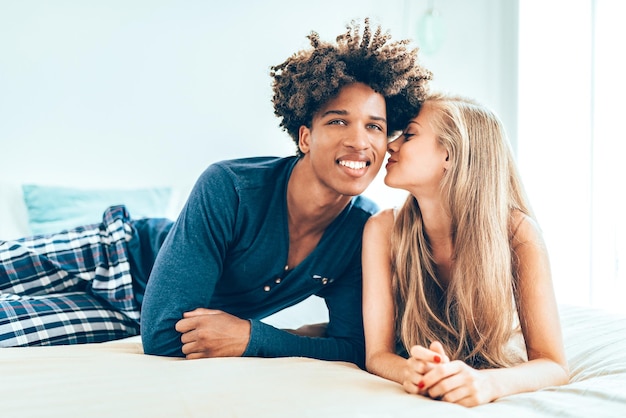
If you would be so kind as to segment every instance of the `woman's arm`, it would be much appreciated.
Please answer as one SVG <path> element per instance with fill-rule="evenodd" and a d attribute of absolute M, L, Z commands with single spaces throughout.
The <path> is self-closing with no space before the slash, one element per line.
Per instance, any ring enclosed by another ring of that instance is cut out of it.
<path fill-rule="evenodd" d="M 395 312 L 391 273 L 390 256 L 390 236 L 394 220 L 393 209 L 387 209 L 371 217 L 366 224 L 363 235 L 362 263 L 363 269 L 363 313 L 366 353 L 366 367 L 369 372 L 402 384 L 409 393 L 417 393 L 417 384 L 421 377 L 413 372 L 408 361 L 395 353 L 395 339 L 394 320 Z"/>
<path fill-rule="evenodd" d="M 552 283 L 548 255 L 539 230 L 531 218 L 520 215 L 518 228 L 513 239 L 513 252 L 517 258 L 516 262 L 518 277 L 518 310 L 523 334 L 525 339 L 529 361 L 510 368 L 475 370 L 462 362 L 456 361 L 436 366 L 424 376 L 423 393 L 435 398 L 470 406 L 486 403 L 507 395 L 538 390 L 550 386 L 565 384 L 568 380 L 568 368 L 563 346 L 560 324 Z"/>
<path fill-rule="evenodd" d="M 548 253 L 539 228 L 531 218 L 520 214 L 521 221 L 513 238 L 513 252 L 517 258 L 518 288 L 518 309 L 522 330 L 525 340 L 529 362 L 513 368 L 512 371 L 519 372 L 503 389 L 510 387 L 506 394 L 537 390 L 549 386 L 565 384 L 569 379 L 569 372 L 563 344 L 559 315 L 551 275 Z"/>

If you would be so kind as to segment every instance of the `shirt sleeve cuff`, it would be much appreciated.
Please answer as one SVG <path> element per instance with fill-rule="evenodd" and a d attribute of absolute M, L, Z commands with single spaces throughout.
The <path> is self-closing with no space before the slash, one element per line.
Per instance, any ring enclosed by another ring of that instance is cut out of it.
<path fill-rule="evenodd" d="M 258 320 L 249 320 L 251 325 L 250 338 L 247 346 L 242 356 L 245 357 L 258 357 L 262 346 L 262 341 L 264 333 L 262 328 L 267 325 Z"/>

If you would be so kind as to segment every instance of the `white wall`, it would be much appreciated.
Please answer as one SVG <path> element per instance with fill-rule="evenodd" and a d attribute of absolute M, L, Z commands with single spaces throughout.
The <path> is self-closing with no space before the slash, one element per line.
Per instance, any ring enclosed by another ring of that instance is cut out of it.
<path fill-rule="evenodd" d="M 271 93 L 270 66 L 281 62 L 296 50 L 309 45 L 305 37 L 312 29 L 331 41 L 351 19 L 369 16 L 390 30 L 395 38 L 416 37 L 416 23 L 431 3 L 426 0 L 387 1 L 365 0 L 300 2 L 285 0 L 247 1 L 162 0 L 106 1 L 84 0 L 6 0 L 0 2 L 0 181 L 90 186 L 135 186 L 159 184 L 187 188 L 210 162 L 220 159 L 254 155 L 289 155 L 294 150 L 291 140 L 279 128 L 270 103 Z M 435 74 L 435 87 L 449 91 L 469 95 L 493 107 L 514 133 L 516 124 L 516 21 L 517 1 L 481 0 L 442 0 L 433 2 L 445 25 L 445 41 L 437 54 L 423 56 L 423 61 Z M 399 196 L 386 190 L 378 179 L 369 192 L 386 206 Z"/>
<path fill-rule="evenodd" d="M 520 79 L 520 144 L 518 157 L 521 173 L 544 235 L 550 255 L 556 291 L 560 301 L 577 304 L 588 304 L 590 291 L 590 230 L 589 225 L 591 184 L 589 153 L 591 146 L 591 72 L 590 1 L 552 1 L 528 0 L 520 4 Z M 567 18 L 561 18 L 564 7 L 568 7 Z M 554 23 L 559 20 L 559 30 L 555 30 Z"/>
<path fill-rule="evenodd" d="M 620 53 L 626 33 L 622 20 L 626 12 L 626 4 L 620 0 L 526 0 L 520 3 L 519 140 L 518 158 L 522 175 L 544 234 L 550 255 L 557 298 L 562 303 L 593 306 L 625 313 L 626 273 L 624 269 L 626 257 L 624 210 L 626 206 L 626 190 L 622 185 L 626 175 L 623 159 L 626 149 L 622 124 L 624 107 L 620 102 L 626 93 L 625 66 Z"/>

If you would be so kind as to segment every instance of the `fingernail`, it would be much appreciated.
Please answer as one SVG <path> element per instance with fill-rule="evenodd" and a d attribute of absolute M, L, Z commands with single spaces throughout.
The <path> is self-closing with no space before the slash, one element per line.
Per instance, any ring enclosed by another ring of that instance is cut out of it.
<path fill-rule="evenodd" d="M 441 360 L 440 356 L 436 355 L 434 357 L 434 362 L 436 363 L 440 363 L 441 361 Z"/>
<path fill-rule="evenodd" d="M 417 386 L 420 389 L 422 389 L 425 385 L 423 381 L 420 381 Z"/>

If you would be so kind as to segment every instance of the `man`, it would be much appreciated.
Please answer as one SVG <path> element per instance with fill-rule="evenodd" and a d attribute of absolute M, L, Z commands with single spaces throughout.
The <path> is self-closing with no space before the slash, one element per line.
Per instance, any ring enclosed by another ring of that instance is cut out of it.
<path fill-rule="evenodd" d="M 210 166 L 199 178 L 176 223 L 158 219 L 132 220 L 123 206 L 106 209 L 102 223 L 50 235 L 0 243 L 0 347 L 100 342 L 138 334 L 141 311 L 141 332 L 145 353 L 192 358 L 223 356 L 307 356 L 321 359 L 351 361 L 363 367 L 364 352 L 361 313 L 361 236 L 364 223 L 377 207 L 359 194 L 370 184 L 383 162 L 388 137 L 401 128 L 418 110 L 431 74 L 417 64 L 417 50 L 407 48 L 406 42 L 390 42 L 390 36 L 379 29 L 373 34 L 366 19 L 362 33 L 358 24 L 351 25 L 335 44 L 322 42 L 314 32 L 309 37 L 312 48 L 298 53 L 272 69 L 275 113 L 297 146 L 296 156 L 284 158 L 261 157 L 220 162 Z M 297 303 L 314 294 L 324 298 L 329 309 L 329 322 L 323 335 L 304 335 L 303 329 L 289 332 L 261 323 L 259 319 Z"/>
<path fill-rule="evenodd" d="M 312 48 L 298 53 L 272 69 L 275 113 L 297 146 L 297 156 L 285 158 L 261 157 L 221 162 L 211 166 L 201 175 L 179 217 L 158 254 L 145 292 L 141 321 L 141 332 L 145 353 L 192 358 L 234 356 L 298 356 L 347 361 L 363 366 L 364 350 L 361 311 L 361 240 L 363 224 L 377 209 L 373 203 L 358 195 L 372 182 L 383 162 L 389 136 L 402 127 L 419 108 L 431 73 L 417 65 L 416 50 L 407 49 L 405 42 L 389 43 L 390 36 L 379 29 L 373 34 L 366 19 L 363 34 L 355 23 L 334 45 L 322 42 L 315 32 L 309 36 Z M 258 320 L 298 302 L 314 294 L 324 298 L 329 310 L 329 322 L 323 335 L 312 336 L 277 329 Z"/>

